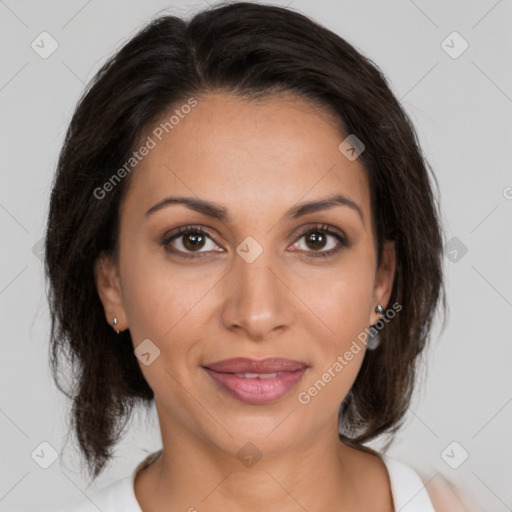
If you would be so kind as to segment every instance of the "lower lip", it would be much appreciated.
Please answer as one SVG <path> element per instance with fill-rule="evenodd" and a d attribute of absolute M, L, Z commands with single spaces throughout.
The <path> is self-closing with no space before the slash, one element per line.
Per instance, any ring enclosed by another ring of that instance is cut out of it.
<path fill-rule="evenodd" d="M 275 401 L 287 395 L 297 384 L 305 372 L 306 368 L 292 372 L 287 372 L 272 378 L 267 379 L 251 378 L 241 378 L 234 374 L 216 372 L 208 368 L 203 367 L 221 389 L 225 391 L 231 396 L 245 403 L 254 404 L 263 404 Z"/>

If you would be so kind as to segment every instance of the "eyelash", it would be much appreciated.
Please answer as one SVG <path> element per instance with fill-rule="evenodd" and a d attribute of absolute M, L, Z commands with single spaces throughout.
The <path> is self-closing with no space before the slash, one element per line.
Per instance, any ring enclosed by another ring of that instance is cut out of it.
<path fill-rule="evenodd" d="M 332 236 L 338 240 L 339 244 L 336 248 L 328 251 L 306 251 L 310 257 L 317 258 L 327 258 L 332 257 L 344 248 L 348 248 L 350 245 L 345 237 L 325 224 L 309 226 L 301 231 L 298 235 L 297 241 L 306 235 L 315 232 L 320 232 Z M 200 253 L 185 253 L 182 251 L 168 248 L 169 244 L 175 239 L 190 234 L 201 234 L 213 240 L 211 234 L 200 226 L 190 225 L 181 227 L 170 233 L 164 236 L 161 242 L 167 252 L 185 258 L 190 259 L 202 257 L 210 251 Z"/>

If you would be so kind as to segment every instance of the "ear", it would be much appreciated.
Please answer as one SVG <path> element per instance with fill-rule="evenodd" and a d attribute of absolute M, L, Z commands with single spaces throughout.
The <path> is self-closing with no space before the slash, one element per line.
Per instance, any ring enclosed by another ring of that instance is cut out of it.
<path fill-rule="evenodd" d="M 380 315 L 374 311 L 377 306 L 380 303 L 385 310 L 387 307 L 393 286 L 396 264 L 395 242 L 393 241 L 385 240 L 383 246 L 383 252 L 380 266 L 376 274 L 374 289 L 374 299 L 370 321 L 370 325 L 373 325 L 376 321 L 380 319 Z"/>
<path fill-rule="evenodd" d="M 95 262 L 94 267 L 94 274 L 96 287 L 105 312 L 106 321 L 117 331 L 122 331 L 128 328 L 128 324 L 124 307 L 118 269 L 112 255 L 102 252 Z M 112 326 L 113 317 L 117 318 L 117 324 Z"/>

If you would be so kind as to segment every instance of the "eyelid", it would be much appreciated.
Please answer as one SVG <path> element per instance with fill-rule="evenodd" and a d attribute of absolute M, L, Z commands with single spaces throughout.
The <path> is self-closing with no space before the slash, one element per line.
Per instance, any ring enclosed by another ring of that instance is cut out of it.
<path fill-rule="evenodd" d="M 314 231 L 315 229 L 319 231 L 325 231 L 325 232 L 338 235 L 346 241 L 346 237 L 342 231 L 335 227 L 324 223 L 316 223 L 318 224 L 313 223 L 306 226 L 295 235 L 295 237 L 301 237 L 310 232 Z"/>

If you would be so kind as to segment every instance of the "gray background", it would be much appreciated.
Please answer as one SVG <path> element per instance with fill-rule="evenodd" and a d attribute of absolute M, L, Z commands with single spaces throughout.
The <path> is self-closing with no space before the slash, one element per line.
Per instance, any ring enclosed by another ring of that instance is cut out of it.
<path fill-rule="evenodd" d="M 348 40 L 382 69 L 416 126 L 422 146 L 439 179 L 445 228 L 452 255 L 445 260 L 449 309 L 448 326 L 441 336 L 434 330 L 434 342 L 425 359 L 421 389 L 389 454 L 413 466 L 426 482 L 444 476 L 479 502 L 482 510 L 499 512 L 512 510 L 512 393 L 510 320 L 512 316 L 512 177 L 511 166 L 512 60 L 512 0 L 429 2 L 424 0 L 294 1 L 290 6 L 310 16 Z M 137 415 L 116 452 L 115 460 L 92 487 L 80 474 L 78 453 L 66 439 L 66 402 L 51 381 L 48 366 L 49 321 L 39 249 L 44 228 L 52 176 L 67 124 L 85 84 L 113 51 L 154 15 L 164 11 L 187 17 L 206 6 L 207 2 L 162 1 L 0 1 L 0 59 L 1 157 L 0 221 L 2 244 L 0 267 L 0 304 L 2 344 L 0 401 L 0 510 L 48 510 L 81 501 L 86 494 L 130 473 L 146 453 L 161 447 L 155 414 Z M 61 457 L 46 469 L 41 468 L 30 455 L 44 442 L 49 443 Z M 58 42 L 58 49 L 45 60 L 30 45 L 45 30 Z M 461 40 L 446 37 L 456 30 L 470 46 L 457 59 L 447 53 L 461 50 Z M 463 459 L 464 449 L 470 456 L 456 469 L 451 468 Z"/>

